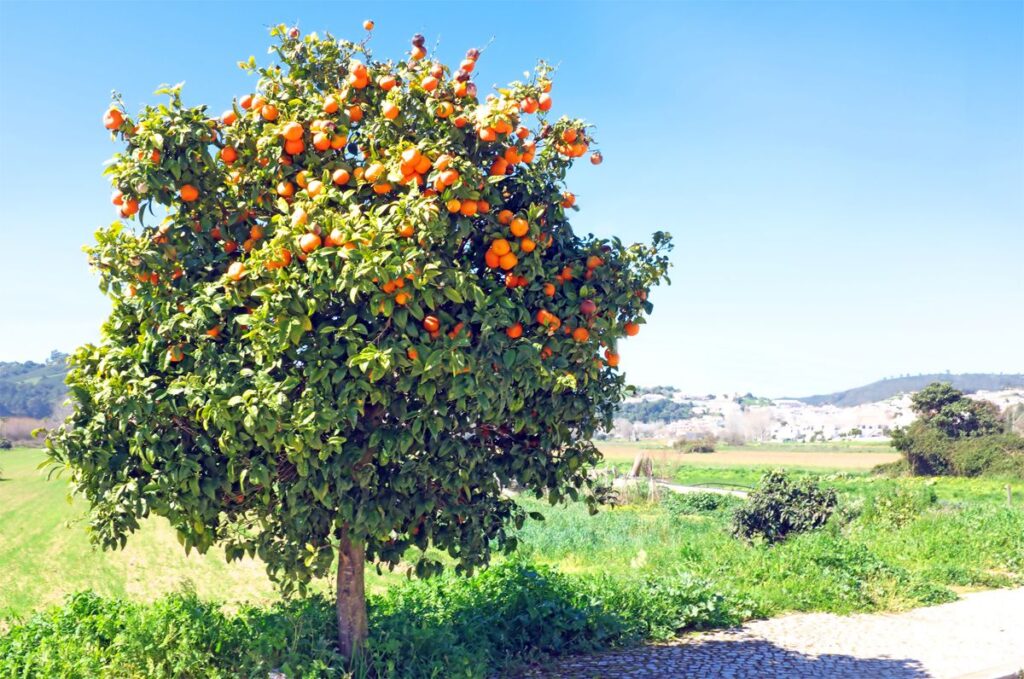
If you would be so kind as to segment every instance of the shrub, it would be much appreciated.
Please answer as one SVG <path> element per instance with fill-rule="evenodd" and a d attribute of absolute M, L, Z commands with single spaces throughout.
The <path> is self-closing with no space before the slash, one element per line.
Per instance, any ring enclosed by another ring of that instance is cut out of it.
<path fill-rule="evenodd" d="M 865 521 L 874 522 L 893 527 L 903 527 L 937 502 L 937 495 L 931 485 L 901 483 L 882 486 L 867 498 L 862 515 Z"/>
<path fill-rule="evenodd" d="M 747 502 L 736 510 L 733 521 L 733 534 L 748 540 L 759 537 L 770 543 L 780 542 L 790 534 L 808 531 L 823 526 L 833 514 L 837 503 L 835 490 L 830 488 L 822 489 L 810 479 L 792 480 L 780 469 L 765 474 Z"/>
<path fill-rule="evenodd" d="M 892 445 L 903 453 L 907 464 L 914 475 L 956 475 L 960 476 L 1007 475 L 1024 478 L 1024 438 L 1012 433 L 1001 433 L 951 438 L 940 430 L 920 420 L 905 428 L 895 430 Z"/>
<path fill-rule="evenodd" d="M 0 438 L 0 450 L 9 450 L 13 448 L 13 444 L 11 440 L 6 438 Z"/>
<path fill-rule="evenodd" d="M 266 608 L 244 607 L 233 615 L 189 592 L 175 593 L 150 604 L 103 598 L 89 592 L 70 597 L 65 605 L 37 614 L 0 637 L 0 676 L 127 677 L 215 677 L 266 676 L 274 668 L 292 677 L 484 677 L 527 660 L 670 637 L 682 629 L 733 624 L 750 614 L 748 604 L 714 591 L 707 582 L 684 573 L 649 575 L 637 578 L 565 576 L 552 568 L 508 561 L 470 579 L 447 576 L 406 583 L 370 600 L 370 633 L 365 655 L 352 675 L 336 651 L 333 602 L 321 596 L 276 603 Z"/>
<path fill-rule="evenodd" d="M 715 453 L 717 440 L 712 434 L 699 439 L 693 440 L 684 440 L 676 441 L 673 446 L 675 449 L 687 453 Z"/>
<path fill-rule="evenodd" d="M 662 499 L 662 503 L 670 513 L 677 516 L 684 515 L 707 514 L 713 513 L 723 510 L 734 508 L 743 503 L 742 499 L 732 495 L 708 492 L 698 492 L 696 493 L 667 493 Z"/>

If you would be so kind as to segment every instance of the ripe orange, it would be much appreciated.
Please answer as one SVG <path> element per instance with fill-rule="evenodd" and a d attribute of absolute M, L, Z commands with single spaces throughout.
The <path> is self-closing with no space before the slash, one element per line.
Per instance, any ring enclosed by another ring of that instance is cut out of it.
<path fill-rule="evenodd" d="M 369 31 L 373 30 L 375 23 L 371 20 L 368 19 L 363 22 L 363 28 L 368 31 Z"/>
<path fill-rule="evenodd" d="M 325 98 L 323 105 L 323 109 L 324 113 L 328 114 L 332 114 L 336 112 L 339 108 L 339 103 L 336 97 L 330 95 Z"/>
<path fill-rule="evenodd" d="M 307 254 L 315 250 L 321 246 L 321 240 L 320 236 L 314 233 L 306 233 L 299 237 L 299 246 L 302 251 Z"/>
<path fill-rule="evenodd" d="M 573 193 L 569 192 L 565 192 L 563 195 L 563 200 L 561 204 L 564 208 L 568 208 L 572 207 L 575 203 L 575 197 Z"/>
<path fill-rule="evenodd" d="M 398 236 L 406 238 L 411 238 L 415 233 L 415 227 L 411 223 L 405 222 L 398 231 Z"/>
<path fill-rule="evenodd" d="M 518 262 L 518 257 L 513 253 L 509 252 L 504 255 L 500 256 L 499 263 L 502 269 L 507 271 L 510 270 L 516 266 Z"/>
<path fill-rule="evenodd" d="M 369 182 L 374 182 L 383 175 L 385 168 L 383 164 L 376 161 L 366 168 L 364 175 L 365 180 Z"/>
<path fill-rule="evenodd" d="M 277 119 L 279 115 L 279 112 L 275 105 L 270 104 L 266 104 L 260 109 L 260 113 L 264 120 L 273 121 Z"/>
<path fill-rule="evenodd" d="M 510 253 L 510 244 L 506 239 L 498 238 L 491 243 L 490 250 L 492 251 L 500 257 Z"/>
<path fill-rule="evenodd" d="M 313 144 L 315 149 L 322 152 L 331 148 L 331 138 L 326 134 L 322 132 L 319 132 L 314 135 Z"/>
<path fill-rule="evenodd" d="M 242 97 L 239 101 L 240 107 L 244 110 L 248 110 L 252 107 L 253 99 L 253 94 L 247 94 Z"/>
<path fill-rule="evenodd" d="M 580 342 L 586 342 L 590 336 L 589 331 L 585 328 L 579 327 L 572 331 L 572 336 L 575 341 Z"/>
<path fill-rule="evenodd" d="M 428 332 L 432 333 L 437 332 L 440 328 L 440 321 L 436 316 L 432 315 L 427 315 L 424 319 L 422 323 L 424 329 Z"/>
<path fill-rule="evenodd" d="M 299 139 L 300 140 L 289 140 L 285 142 L 284 151 L 290 155 L 297 155 L 302 153 L 305 149 L 305 145 L 303 140 Z"/>
<path fill-rule="evenodd" d="M 308 223 L 308 214 L 305 210 L 301 208 L 297 208 L 293 214 L 291 222 L 293 227 L 301 226 Z"/>
<path fill-rule="evenodd" d="M 435 108 L 435 115 L 440 118 L 447 118 L 453 114 L 454 110 L 454 105 L 450 102 L 442 102 Z"/>
<path fill-rule="evenodd" d="M 520 238 L 527 235 L 529 228 L 527 221 L 524 219 L 516 217 L 512 220 L 510 226 L 510 230 L 513 236 Z"/>
<path fill-rule="evenodd" d="M 124 121 L 124 117 L 121 111 L 115 108 L 109 108 L 103 117 L 103 123 L 105 128 L 110 130 L 120 128 Z"/>
<path fill-rule="evenodd" d="M 490 268 L 498 268 L 500 265 L 500 256 L 492 250 L 488 250 L 485 254 L 485 261 L 486 265 Z"/>
<path fill-rule="evenodd" d="M 199 194 L 197 188 L 190 184 L 185 184 L 179 188 L 179 195 L 184 202 L 192 202 L 196 200 Z"/>
<path fill-rule="evenodd" d="M 477 201 L 471 200 L 462 201 L 460 208 L 460 213 L 465 216 L 471 217 L 477 214 Z"/>
<path fill-rule="evenodd" d="M 333 172 L 332 176 L 332 180 L 334 184 L 341 185 L 347 184 L 350 179 L 350 174 L 347 170 L 343 169 L 338 169 Z"/>
<path fill-rule="evenodd" d="M 508 225 L 513 221 L 514 215 L 511 211 L 507 209 L 503 209 L 498 213 L 497 218 L 499 223 L 503 225 Z"/>
<path fill-rule="evenodd" d="M 184 353 L 180 346 L 173 346 L 168 348 L 167 353 L 167 357 L 169 362 L 176 363 L 181 361 L 184 357 Z"/>
<path fill-rule="evenodd" d="M 506 331 L 507 336 L 512 339 L 516 339 L 522 336 L 523 332 L 522 324 L 517 322 L 516 324 L 507 328 Z"/>
<path fill-rule="evenodd" d="M 439 81 L 437 77 L 431 76 L 426 76 L 421 82 L 421 86 L 425 91 L 430 92 L 434 91 L 438 87 Z"/>
<path fill-rule="evenodd" d="M 618 366 L 620 362 L 620 358 L 618 354 L 614 352 L 610 349 L 606 349 L 605 354 L 605 358 L 608 366 L 613 368 Z"/>
<path fill-rule="evenodd" d="M 280 196 L 285 197 L 290 197 L 294 195 L 294 187 L 291 182 L 283 181 L 276 186 L 276 191 Z"/>
<path fill-rule="evenodd" d="M 221 332 L 221 325 L 216 325 L 206 331 L 205 334 L 207 336 L 214 339 L 218 338 Z"/>
<path fill-rule="evenodd" d="M 552 100 L 549 94 L 545 93 L 538 98 L 538 106 L 541 111 L 549 111 L 552 106 Z"/>
<path fill-rule="evenodd" d="M 604 264 L 604 260 L 600 257 L 596 255 L 590 255 L 587 260 L 586 265 L 588 269 L 595 269 L 599 267 Z"/>
<path fill-rule="evenodd" d="M 240 280 L 245 275 L 245 267 L 243 263 L 237 261 L 230 264 L 227 270 L 227 275 L 231 280 L 236 281 Z"/>
<path fill-rule="evenodd" d="M 391 102 L 385 102 L 382 106 L 382 111 L 383 115 L 386 119 L 393 120 L 399 115 L 399 109 L 397 105 Z"/>
<path fill-rule="evenodd" d="M 526 253 L 530 253 L 534 251 L 536 247 L 536 243 L 530 237 L 525 237 L 520 240 L 520 248 L 522 252 Z"/>
<path fill-rule="evenodd" d="M 446 206 L 447 210 L 451 213 L 456 213 L 460 211 L 461 207 L 461 202 L 457 199 L 451 199 L 447 201 Z"/>
<path fill-rule="evenodd" d="M 234 147 L 228 146 L 222 149 L 220 155 L 221 159 L 227 164 L 229 165 L 236 161 L 238 156 L 237 151 Z"/>
<path fill-rule="evenodd" d="M 379 87 L 384 91 L 388 91 L 394 88 L 397 84 L 397 77 L 390 75 L 384 75 L 379 78 L 377 82 Z"/>
<path fill-rule="evenodd" d="M 405 305 L 410 298 L 410 294 L 403 292 L 399 292 L 395 297 L 395 303 L 399 305 Z"/>
<path fill-rule="evenodd" d="M 295 141 L 301 139 L 304 133 L 302 125 L 293 121 L 285 124 L 281 135 L 288 141 Z"/>
<path fill-rule="evenodd" d="M 599 152 L 595 151 L 595 152 L 591 154 L 590 159 L 591 164 L 596 165 L 600 165 L 603 161 L 603 155 Z"/>
<path fill-rule="evenodd" d="M 543 290 L 545 295 L 549 297 L 554 297 L 556 290 L 554 284 L 550 283 L 545 283 Z"/>
<path fill-rule="evenodd" d="M 638 334 L 640 330 L 639 324 L 632 322 L 627 322 L 624 326 L 624 331 L 627 336 L 634 336 Z"/>
<path fill-rule="evenodd" d="M 307 192 L 310 197 L 315 197 L 320 194 L 323 188 L 323 184 L 318 180 L 313 180 L 308 183 L 306 188 Z"/>

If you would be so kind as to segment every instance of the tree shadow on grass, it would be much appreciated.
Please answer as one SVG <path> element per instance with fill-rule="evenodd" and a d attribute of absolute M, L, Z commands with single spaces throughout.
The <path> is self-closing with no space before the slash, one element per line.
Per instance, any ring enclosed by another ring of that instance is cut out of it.
<path fill-rule="evenodd" d="M 739 638 L 735 640 L 707 640 L 660 646 L 648 646 L 556 661 L 508 676 L 536 678 L 594 679 L 674 677 L 700 679 L 873 679 L 922 679 L 933 676 L 917 661 L 912 659 L 878 658 L 861 658 L 838 654 L 808 655 L 781 647 L 764 640 Z"/>

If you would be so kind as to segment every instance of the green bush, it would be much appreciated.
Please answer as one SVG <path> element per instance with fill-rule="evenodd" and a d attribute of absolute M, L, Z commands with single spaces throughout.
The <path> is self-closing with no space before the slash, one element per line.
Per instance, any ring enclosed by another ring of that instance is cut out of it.
<path fill-rule="evenodd" d="M 673 445 L 673 449 L 686 453 L 713 453 L 716 449 L 717 439 L 713 436 L 709 435 L 696 440 L 682 440 L 676 441 Z"/>
<path fill-rule="evenodd" d="M 892 445 L 903 453 L 907 464 L 914 475 L 946 475 L 969 476 L 996 475 L 1024 478 L 1024 437 L 1011 433 L 1001 433 L 951 438 L 940 430 L 920 420 L 906 428 L 895 430 Z"/>
<path fill-rule="evenodd" d="M 904 483 L 887 485 L 879 487 L 867 498 L 862 515 L 864 520 L 894 527 L 903 527 L 936 503 L 937 495 L 931 486 L 920 484 L 909 485 Z"/>
<path fill-rule="evenodd" d="M 749 497 L 746 503 L 737 509 L 734 515 L 733 526 L 734 534 L 748 540 L 759 537 L 770 543 L 780 542 L 790 534 L 804 532 L 824 526 L 835 510 L 837 502 L 835 490 L 830 488 L 822 489 L 810 479 L 791 480 L 782 470 L 774 470 L 763 475 L 757 488 Z"/>
<path fill-rule="evenodd" d="M 723 510 L 735 508 L 743 503 L 742 499 L 736 496 L 709 492 L 698 492 L 696 493 L 667 493 L 661 498 L 661 502 L 670 514 L 677 516 L 714 513 Z"/>
<path fill-rule="evenodd" d="M 0 438 L 0 450 L 9 450 L 13 448 L 13 444 L 11 440 L 6 438 Z"/>
<path fill-rule="evenodd" d="M 65 605 L 36 615 L 0 636 L 0 676 L 145 678 L 266 676 L 274 668 L 291 677 L 401 676 L 406 677 L 484 677 L 527 660 L 671 637 L 682 629 L 734 624 L 750 613 L 744 602 L 713 591 L 707 582 L 682 572 L 621 578 L 611 576 L 581 577 L 564 575 L 550 568 L 509 561 L 468 579 L 447 576 L 404 584 L 370 600 L 370 636 L 365 657 L 355 670 L 348 669 L 334 650 L 334 604 L 323 597 L 277 603 L 267 608 L 245 607 L 232 614 L 185 591 L 148 604 L 99 597 L 89 592 L 70 597 Z"/>

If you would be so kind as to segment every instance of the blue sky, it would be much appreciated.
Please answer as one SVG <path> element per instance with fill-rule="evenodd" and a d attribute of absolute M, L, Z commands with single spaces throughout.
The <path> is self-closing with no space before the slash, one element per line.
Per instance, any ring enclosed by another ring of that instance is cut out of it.
<path fill-rule="evenodd" d="M 517 78 L 541 56 L 559 65 L 554 92 L 555 112 L 582 116 L 596 124 L 605 164 L 575 168 L 569 183 L 579 198 L 578 229 L 635 241 L 660 228 L 675 235 L 673 285 L 654 292 L 655 313 L 646 327 L 622 349 L 624 368 L 634 384 L 673 384 L 689 391 L 745 391 L 778 396 L 837 390 L 896 374 L 941 371 L 1024 372 L 1024 7 L 1020 2 L 686 3 L 179 3 L 170 5 L 0 2 L 0 229 L 2 316 L 0 360 L 38 359 L 95 338 L 107 307 L 79 247 L 113 217 L 101 163 L 116 150 L 99 121 L 113 88 L 122 92 L 131 109 L 153 100 L 158 84 L 186 81 L 185 99 L 221 111 L 253 84 L 234 64 L 250 55 L 265 59 L 268 26 L 282 21 L 347 37 L 359 36 L 363 18 L 376 19 L 373 46 L 380 57 L 396 56 L 419 31 L 447 63 L 493 39 L 478 67 L 481 88 Z"/>

